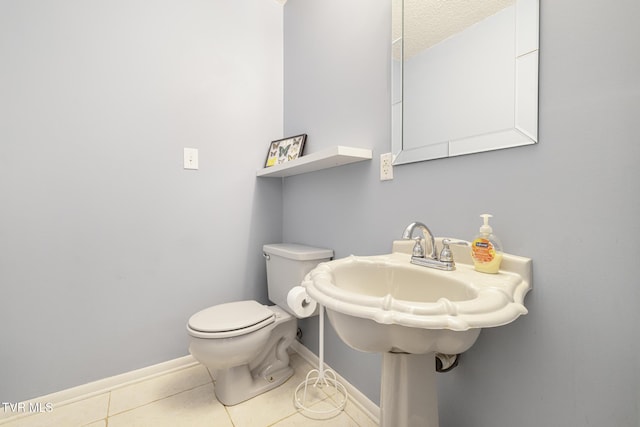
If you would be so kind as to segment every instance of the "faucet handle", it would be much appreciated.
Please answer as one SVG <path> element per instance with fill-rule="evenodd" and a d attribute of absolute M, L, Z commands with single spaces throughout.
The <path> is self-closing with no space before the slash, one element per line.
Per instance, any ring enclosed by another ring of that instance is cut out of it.
<path fill-rule="evenodd" d="M 443 239 L 442 241 L 443 247 L 440 253 L 440 261 L 445 262 L 453 262 L 453 255 L 449 245 L 453 244 L 457 245 L 466 246 L 469 244 L 465 241 L 459 240 Z"/>
<path fill-rule="evenodd" d="M 412 255 L 413 257 L 417 257 L 424 258 L 425 255 L 424 250 L 421 244 L 421 239 L 419 236 L 414 238 L 415 242 L 415 244 L 412 251 Z"/>

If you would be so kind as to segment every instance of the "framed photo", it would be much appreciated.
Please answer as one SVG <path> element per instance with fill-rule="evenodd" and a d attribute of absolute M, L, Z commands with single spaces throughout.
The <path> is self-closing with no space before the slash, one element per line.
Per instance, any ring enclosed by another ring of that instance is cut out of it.
<path fill-rule="evenodd" d="M 299 158 L 302 155 L 307 136 L 305 133 L 300 135 L 294 136 L 279 140 L 272 141 L 269 148 L 265 165 L 265 167 L 269 167 Z"/>

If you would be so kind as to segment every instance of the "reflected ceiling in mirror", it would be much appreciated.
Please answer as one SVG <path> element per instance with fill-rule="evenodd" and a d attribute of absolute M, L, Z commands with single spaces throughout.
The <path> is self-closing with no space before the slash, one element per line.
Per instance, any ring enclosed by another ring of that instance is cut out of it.
<path fill-rule="evenodd" d="M 393 0 L 392 69 L 392 150 L 394 154 L 394 165 L 537 143 L 538 83 L 538 0 Z"/>

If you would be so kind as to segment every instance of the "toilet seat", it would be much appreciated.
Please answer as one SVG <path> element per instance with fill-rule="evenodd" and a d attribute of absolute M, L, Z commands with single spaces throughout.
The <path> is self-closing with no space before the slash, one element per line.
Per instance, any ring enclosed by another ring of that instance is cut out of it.
<path fill-rule="evenodd" d="M 197 337 L 214 339 L 234 337 L 247 334 L 262 328 L 274 322 L 276 316 L 274 312 L 266 306 L 252 300 L 221 304 L 207 308 L 193 315 L 189 320 L 188 325 L 191 334 Z"/>

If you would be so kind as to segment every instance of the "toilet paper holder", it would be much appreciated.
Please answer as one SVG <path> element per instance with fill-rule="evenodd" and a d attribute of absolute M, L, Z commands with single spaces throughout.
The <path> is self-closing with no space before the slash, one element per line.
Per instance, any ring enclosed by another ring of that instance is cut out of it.
<path fill-rule="evenodd" d="M 287 304 L 295 316 L 299 318 L 306 318 L 318 314 L 317 305 L 316 301 L 309 297 L 304 287 L 300 286 L 295 286 L 287 293 Z"/>
<path fill-rule="evenodd" d="M 348 394 L 346 388 L 337 379 L 335 372 L 331 369 L 324 366 L 324 307 L 318 303 L 319 317 L 319 364 L 318 369 L 313 369 L 308 372 L 304 381 L 299 384 L 294 393 L 294 402 L 296 407 L 302 410 L 302 414 L 310 418 L 314 416 L 320 416 L 324 417 L 337 414 L 344 409 L 348 398 Z M 316 388 L 322 389 L 326 387 L 331 388 L 334 393 L 332 398 L 323 401 L 329 404 L 329 408 L 322 410 L 312 408 L 313 404 L 318 403 L 318 400 L 308 400 L 309 390 L 309 386 Z M 315 301 L 310 299 L 313 303 L 315 308 Z"/>

